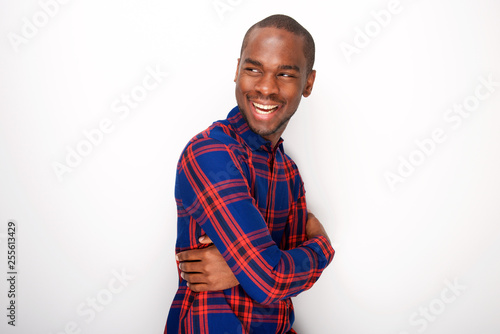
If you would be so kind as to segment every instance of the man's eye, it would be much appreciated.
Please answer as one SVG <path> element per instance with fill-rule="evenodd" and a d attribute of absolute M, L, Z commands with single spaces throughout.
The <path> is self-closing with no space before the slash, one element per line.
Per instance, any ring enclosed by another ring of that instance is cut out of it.
<path fill-rule="evenodd" d="M 255 68 L 245 68 L 245 72 L 246 71 L 254 73 L 259 73 L 259 70 Z"/>
<path fill-rule="evenodd" d="M 287 78 L 295 78 L 295 75 L 287 73 L 280 73 L 279 76 Z"/>

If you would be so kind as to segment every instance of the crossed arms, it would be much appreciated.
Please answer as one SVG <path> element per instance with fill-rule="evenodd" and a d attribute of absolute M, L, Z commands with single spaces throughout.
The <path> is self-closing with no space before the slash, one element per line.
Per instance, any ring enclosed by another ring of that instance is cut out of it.
<path fill-rule="evenodd" d="M 195 249 L 181 252 L 176 255 L 176 259 L 179 263 L 182 278 L 187 281 L 187 285 L 193 292 L 212 291 L 218 291 L 230 288 L 239 284 L 237 279 L 220 253 L 213 244 L 211 239 L 204 234 L 199 240 L 201 244 L 212 244 L 211 246 L 200 249 Z M 309 239 L 320 235 L 326 237 L 329 243 L 330 240 L 323 226 L 313 214 L 309 211 L 306 227 L 306 232 Z"/>
<path fill-rule="evenodd" d="M 181 276 L 193 292 L 221 290 L 240 284 L 247 294 L 255 301 L 262 304 L 269 304 L 296 295 L 312 286 L 335 255 L 327 234 L 320 222 L 311 214 L 307 215 L 305 200 L 305 195 L 302 190 L 294 203 L 296 212 L 290 221 L 293 231 L 285 231 L 283 238 L 287 247 L 280 247 L 274 242 L 264 219 L 249 191 L 248 172 L 233 151 L 229 150 L 228 146 L 212 138 L 201 138 L 187 145 L 179 163 L 176 184 L 176 196 L 180 210 L 180 218 L 190 225 L 197 224 L 208 237 L 201 241 L 192 239 L 189 244 L 198 247 L 203 244 L 214 242 L 214 246 L 203 249 L 189 250 L 177 254 Z M 221 170 L 225 170 L 231 162 L 236 171 L 229 180 L 216 177 Z M 283 182 L 282 189 L 276 188 L 276 192 L 290 196 L 287 182 Z M 298 175 L 296 185 L 301 182 Z"/>

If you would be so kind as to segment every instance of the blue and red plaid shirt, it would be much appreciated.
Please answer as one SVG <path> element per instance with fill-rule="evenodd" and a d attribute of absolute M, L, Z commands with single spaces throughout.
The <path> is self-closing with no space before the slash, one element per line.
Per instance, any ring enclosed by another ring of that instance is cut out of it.
<path fill-rule="evenodd" d="M 304 186 L 296 165 L 283 151 L 282 139 L 273 149 L 271 143 L 252 131 L 236 106 L 229 114 L 226 120 L 218 121 L 192 139 L 185 148 L 178 163 L 175 189 L 178 217 L 176 253 L 207 246 L 199 243 L 198 238 L 206 233 L 223 256 L 240 284 L 230 289 L 212 292 L 192 292 L 179 275 L 179 286 L 168 316 L 165 333 L 172 334 L 208 333 L 213 334 L 273 333 L 296 333 L 292 328 L 294 320 L 293 306 L 290 298 L 310 288 L 316 281 L 334 256 L 334 250 L 326 238 L 322 236 L 307 239 L 305 229 L 307 214 Z"/>

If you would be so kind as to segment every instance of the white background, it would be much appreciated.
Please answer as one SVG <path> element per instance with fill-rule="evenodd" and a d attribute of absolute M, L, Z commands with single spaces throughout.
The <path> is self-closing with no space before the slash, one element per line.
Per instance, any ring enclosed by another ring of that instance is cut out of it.
<path fill-rule="evenodd" d="M 146 0 L 70 1 L 59 5 L 52 18 L 43 13 L 39 1 L 0 1 L 0 277 L 7 276 L 7 221 L 17 221 L 18 272 L 16 328 L 7 325 L 7 281 L 0 279 L 1 333 L 162 333 L 177 283 L 174 256 L 176 215 L 173 191 L 176 162 L 187 140 L 217 119 L 223 119 L 235 104 L 233 77 L 243 35 L 250 25 L 269 15 L 282 12 L 295 18 L 311 32 L 317 44 L 317 79 L 312 95 L 304 100 L 285 133 L 285 150 L 298 163 L 306 185 L 309 205 L 328 229 L 337 253 L 330 266 L 312 289 L 295 298 L 297 332 L 304 334 L 498 333 L 500 300 L 500 176 L 500 85 L 459 123 L 444 120 L 449 108 L 473 99 L 481 77 L 500 83 L 500 2 L 493 0 L 402 0 L 387 25 L 378 30 L 373 15 L 388 7 L 389 1 L 256 1 L 240 0 L 174 1 Z M 125 118 L 112 107 L 125 94 L 138 93 L 149 68 L 169 73 Z M 67 154 L 81 144 L 87 155 L 59 179 L 53 165 L 66 164 Z M 391 188 L 384 175 L 389 172 L 397 174 L 402 160 L 412 156 L 419 164 Z M 96 140 L 96 145 L 86 147 L 84 131 L 95 129 L 107 118 L 114 129 Z M 423 156 L 415 142 L 428 139 L 440 127 L 446 139 Z M 356 37 L 359 48 L 350 57 L 342 52 L 341 45 L 355 46 Z M 368 27 L 372 36 L 362 45 L 358 32 Z M 37 19 L 39 27 L 29 33 L 26 23 Z M 122 285 L 114 276 L 123 271 L 129 276 Z"/>

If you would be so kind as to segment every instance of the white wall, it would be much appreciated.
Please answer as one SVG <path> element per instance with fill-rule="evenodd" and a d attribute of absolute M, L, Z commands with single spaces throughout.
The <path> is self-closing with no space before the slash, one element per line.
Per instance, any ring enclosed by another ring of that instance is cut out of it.
<path fill-rule="evenodd" d="M 233 76 L 243 34 L 251 24 L 273 13 L 285 13 L 297 19 L 314 35 L 317 46 L 317 81 L 312 95 L 305 99 L 284 135 L 286 151 L 297 161 L 305 180 L 310 207 L 326 225 L 338 254 L 314 288 L 295 299 L 297 332 L 309 334 L 498 333 L 500 298 L 500 177 L 496 174 L 500 168 L 500 45 L 500 2 L 492 0 L 439 1 L 262 1 L 227 0 L 191 1 L 129 0 L 123 1 L 1 1 L 0 8 L 0 250 L 1 277 L 7 276 L 7 222 L 12 219 L 17 222 L 17 248 L 16 329 L 7 325 L 8 281 L 0 280 L 1 333 L 162 333 L 177 281 L 173 254 L 176 218 L 173 192 L 176 161 L 187 140 L 215 120 L 222 119 L 235 104 Z M 69 158 L 69 168 L 55 173 L 54 164 L 67 165 L 68 152 L 78 149 L 87 156 Z M 141 100 L 131 109 L 122 100 L 132 92 Z M 383 27 L 375 20 L 376 13 L 389 7 L 392 18 L 382 15 Z M 465 103 L 467 108 L 461 117 L 452 109 Z M 147 79 L 150 71 L 159 71 L 157 82 Z M 95 145 L 86 143 L 85 132 L 93 134 Z M 358 31 L 367 29 L 372 37 L 363 38 Z M 494 82 L 489 91 L 482 82 L 489 79 Z M 424 154 L 415 141 L 426 142 Z M 150 90 L 141 89 L 145 77 Z M 394 181 L 392 185 L 385 178 L 390 172 Z M 101 137 L 93 129 L 106 132 Z"/>

